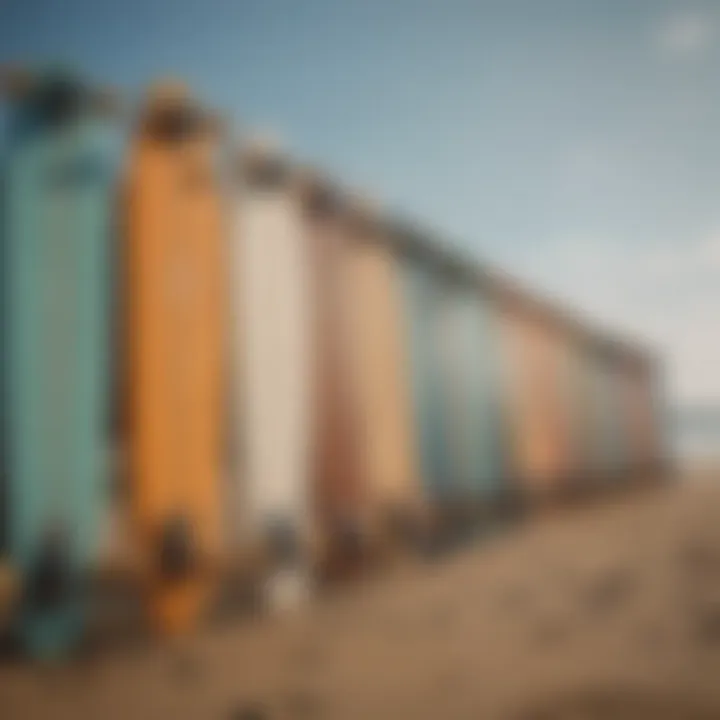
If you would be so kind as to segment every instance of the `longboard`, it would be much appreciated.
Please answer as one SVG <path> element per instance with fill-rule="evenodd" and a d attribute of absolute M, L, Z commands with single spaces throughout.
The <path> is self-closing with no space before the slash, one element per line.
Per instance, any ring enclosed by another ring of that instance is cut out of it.
<path fill-rule="evenodd" d="M 314 342 L 314 410 L 313 437 L 311 445 L 312 463 L 313 504 L 322 545 L 320 563 L 324 574 L 332 578 L 358 570 L 366 552 L 369 532 L 367 510 L 369 495 L 367 483 L 367 458 L 363 453 L 362 441 L 366 430 L 354 386 L 352 367 L 355 346 L 351 321 L 351 298 L 346 290 L 350 282 L 351 252 L 344 198 L 331 186 L 329 181 L 310 171 L 305 171 L 301 184 L 303 207 L 304 234 L 312 265 L 312 322 Z"/>
<path fill-rule="evenodd" d="M 565 348 L 568 407 L 568 421 L 570 428 L 570 440 L 572 445 L 571 488 L 576 495 L 591 489 L 595 476 L 595 469 L 593 465 L 593 424 L 592 387 L 586 371 L 586 355 L 588 351 L 588 339 L 579 335 L 568 337 Z"/>
<path fill-rule="evenodd" d="M 611 403 L 610 411 L 614 418 L 612 429 L 611 440 L 613 444 L 613 456 L 612 471 L 616 481 L 623 481 L 627 476 L 629 467 L 631 463 L 632 449 L 632 436 L 628 426 L 629 418 L 626 411 L 625 402 L 625 369 L 621 349 L 614 349 L 608 362 L 606 371 L 608 375 L 609 398 Z"/>
<path fill-rule="evenodd" d="M 643 429 L 643 465 L 646 472 L 659 473 L 663 476 L 671 470 L 667 430 L 667 406 L 660 380 L 661 367 L 652 359 L 645 364 L 639 374 L 638 380 L 642 421 L 641 425 Z"/>
<path fill-rule="evenodd" d="M 510 379 L 508 385 L 510 395 L 514 464 L 516 475 L 528 498 L 544 500 L 558 493 L 564 480 L 566 459 L 565 454 L 568 440 L 562 418 L 561 375 L 554 353 L 554 337 L 542 317 L 521 310 L 509 309 L 503 312 L 503 341 L 506 345 Z"/>
<path fill-rule="evenodd" d="M 452 449 L 453 480 L 457 488 L 458 495 L 469 508 L 481 509 L 492 504 L 500 492 L 503 468 L 499 387 L 500 383 L 497 353 L 497 339 L 489 306 L 476 288 L 453 285 L 445 288 L 441 316 L 441 351 L 445 408 L 451 430 L 449 443 Z"/>
<path fill-rule="evenodd" d="M 268 148 L 248 144 L 240 153 L 231 242 L 233 378 L 233 405 L 236 424 L 234 445 L 241 449 L 235 480 L 240 489 L 238 511 L 250 545 L 258 544 L 271 566 L 304 576 L 307 548 L 314 530 L 310 517 L 312 502 L 310 467 L 313 415 L 312 261 L 306 237 L 296 176 L 286 160 Z"/>
<path fill-rule="evenodd" d="M 544 343 L 547 365 L 550 409 L 548 415 L 552 417 L 555 430 L 555 474 L 558 485 L 558 492 L 562 495 L 568 496 L 574 492 L 581 460 L 581 444 L 578 438 L 578 423 L 575 406 L 577 378 L 574 371 L 570 331 L 559 325 L 549 327 L 545 333 Z"/>
<path fill-rule="evenodd" d="M 615 365 L 614 355 L 604 346 L 598 346 L 594 350 L 590 359 L 590 366 L 592 389 L 592 399 L 594 411 L 595 465 L 598 479 L 603 482 L 614 481 L 622 471 L 625 441 L 622 425 L 623 416 L 621 390 Z"/>
<path fill-rule="evenodd" d="M 646 476 L 659 461 L 657 429 L 657 400 L 653 394 L 653 367 L 650 362 L 638 360 L 632 361 L 628 360 L 625 367 L 624 382 L 624 410 L 627 420 L 627 429 L 629 444 L 629 467 L 635 475 Z"/>
<path fill-rule="evenodd" d="M 56 655 L 75 643 L 85 628 L 90 610 L 87 579 L 97 562 L 108 498 L 104 458 L 107 436 L 111 218 L 115 162 L 98 93 L 71 73 L 50 71 L 36 74 L 14 73 L 11 93 L 8 149 L 3 168 L 3 300 L 3 374 L 5 497 L 3 520 L 5 551 L 24 582 L 18 629 L 27 649 L 38 655 Z"/>
<path fill-rule="evenodd" d="M 220 494 L 224 408 L 225 257 L 220 195 L 214 162 L 218 139 L 211 119 L 178 84 L 166 83 L 151 90 L 135 131 L 127 179 L 125 213 L 125 310 L 127 381 L 126 389 L 132 526 L 135 534 L 150 618 L 160 633 L 173 634 L 191 628 L 212 596 L 221 538 Z"/>
<path fill-rule="evenodd" d="M 451 481 L 452 477 L 449 443 L 449 429 L 443 406 L 443 387 L 442 366 L 438 346 L 439 335 L 438 328 L 439 292 L 433 270 L 421 261 L 410 256 L 402 258 L 401 266 L 405 323 L 405 336 L 408 349 L 414 436 L 418 453 L 421 484 L 436 517 L 441 523 L 444 510 L 452 500 L 453 492 Z"/>
<path fill-rule="evenodd" d="M 346 269 L 343 285 L 349 310 L 347 322 L 351 344 L 350 362 L 353 389 L 360 427 L 359 441 L 360 455 L 363 460 L 371 534 L 381 542 L 408 539 L 401 536 L 414 531 L 423 511 L 424 499 L 419 480 L 419 464 L 417 460 L 412 424 L 408 350 L 404 341 L 402 290 L 398 259 L 390 245 L 389 228 L 384 228 L 376 212 L 356 199 L 347 210 Z"/>

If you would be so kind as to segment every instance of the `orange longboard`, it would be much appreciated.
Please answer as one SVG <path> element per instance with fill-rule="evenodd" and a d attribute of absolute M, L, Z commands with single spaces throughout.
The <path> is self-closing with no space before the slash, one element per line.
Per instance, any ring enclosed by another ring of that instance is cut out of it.
<path fill-rule="evenodd" d="M 219 492 L 220 487 L 224 309 L 225 305 L 220 197 L 213 167 L 215 140 L 208 118 L 190 101 L 179 87 L 167 86 L 151 94 L 137 130 L 130 161 L 127 195 L 125 247 L 126 313 L 128 382 L 129 464 L 131 476 L 131 512 L 146 584 L 150 617 L 161 632 L 172 633 L 191 627 L 213 589 L 212 561 L 218 553 L 221 531 Z"/>
<path fill-rule="evenodd" d="M 514 446 L 514 464 L 521 481 L 529 495 L 541 497 L 556 492 L 567 473 L 570 438 L 563 411 L 563 404 L 559 391 L 562 378 L 559 372 L 557 350 L 554 344 L 558 342 L 543 322 L 534 317 L 508 312 L 503 315 L 504 338 L 507 345 L 511 379 L 510 384 Z"/>
<path fill-rule="evenodd" d="M 623 364 L 623 370 L 621 378 L 623 397 L 623 409 L 626 437 L 629 447 L 628 470 L 643 473 L 653 466 L 653 462 L 658 460 L 658 446 L 655 427 L 656 419 L 654 415 L 654 400 L 652 394 L 652 366 L 645 361 L 628 358 Z"/>

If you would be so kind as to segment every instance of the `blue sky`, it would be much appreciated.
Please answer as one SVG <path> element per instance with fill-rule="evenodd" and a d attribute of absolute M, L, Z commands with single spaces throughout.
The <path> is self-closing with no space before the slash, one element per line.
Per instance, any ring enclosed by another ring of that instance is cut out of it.
<path fill-rule="evenodd" d="M 716 329 L 720 287 L 720 2 L 647 0 L 265 0 L 0 0 L 0 61 L 68 60 L 133 94 L 159 73 L 185 76 L 204 97 L 242 124 L 272 128 L 297 155 L 320 163 L 387 204 L 413 215 L 458 244 L 586 311 L 592 317 L 647 338 L 667 356 L 672 398 L 681 403 L 720 401 L 720 332 Z"/>

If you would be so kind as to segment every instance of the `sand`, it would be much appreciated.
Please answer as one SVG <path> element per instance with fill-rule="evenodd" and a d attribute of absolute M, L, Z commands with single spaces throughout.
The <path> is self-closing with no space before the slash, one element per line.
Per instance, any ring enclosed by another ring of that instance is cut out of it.
<path fill-rule="evenodd" d="M 636 492 L 610 502 L 554 512 L 502 530 L 438 561 L 412 563 L 333 591 L 299 611 L 273 617 L 218 620 L 192 637 L 171 645 L 130 638 L 59 666 L 37 666 L 11 658 L 0 664 L 0 717 L 4 720 L 43 718 L 212 718 L 232 720 L 259 720 L 275 718 L 400 719 L 508 718 L 513 720 L 670 719 L 720 718 L 720 475 L 717 482 L 692 482 Z"/>

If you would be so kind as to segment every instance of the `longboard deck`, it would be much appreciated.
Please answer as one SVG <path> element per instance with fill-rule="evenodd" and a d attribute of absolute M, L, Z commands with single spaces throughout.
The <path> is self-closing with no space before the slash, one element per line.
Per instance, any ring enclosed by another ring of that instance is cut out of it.
<path fill-rule="evenodd" d="M 564 426 L 561 415 L 562 401 L 557 392 L 562 381 L 552 345 L 554 338 L 540 318 L 520 312 L 503 312 L 502 333 L 508 359 L 512 433 L 513 463 L 518 480 L 529 498 L 546 499 L 560 492 L 560 485 L 565 480 L 566 466 L 567 430 Z"/>
<path fill-rule="evenodd" d="M 548 328 L 544 338 L 544 351 L 546 359 L 549 406 L 547 414 L 552 421 L 555 432 L 554 438 L 555 452 L 555 473 L 560 494 L 573 494 L 581 458 L 580 444 L 577 438 L 577 429 L 574 405 L 574 384 L 572 355 L 570 346 L 571 340 L 568 332 L 559 327 Z"/>
<path fill-rule="evenodd" d="M 602 482 L 612 482 L 622 469 L 622 456 L 625 442 L 622 436 L 620 387 L 615 374 L 611 357 L 601 348 L 594 349 L 588 360 L 589 381 L 591 386 L 593 415 L 593 437 L 595 476 Z"/>
<path fill-rule="evenodd" d="M 422 487 L 431 505 L 440 510 L 452 495 L 449 440 L 449 429 L 444 415 L 442 371 L 437 342 L 438 289 L 431 269 L 411 258 L 403 258 L 402 265 L 403 304 L 406 323 L 405 335 L 409 350 L 413 428 L 418 454 Z"/>
<path fill-rule="evenodd" d="M 502 472 L 498 387 L 497 345 L 489 309 L 475 289 L 456 287 L 447 289 L 444 295 L 444 307 L 441 316 L 442 352 L 446 413 L 452 429 L 451 440 L 454 474 L 459 494 L 468 499 L 470 506 L 488 502 L 497 494 Z"/>
<path fill-rule="evenodd" d="M 280 563 L 304 563 L 304 550 L 313 530 L 310 515 L 312 502 L 310 478 L 313 413 L 313 364 L 311 260 L 305 234 L 299 197 L 289 169 L 274 158 L 257 157 L 247 149 L 240 156 L 240 174 L 231 239 L 232 319 L 234 417 L 236 421 L 234 445 L 241 449 L 240 462 L 236 465 L 235 478 L 239 498 L 238 519 L 244 526 L 248 543 L 267 549 Z"/>
<path fill-rule="evenodd" d="M 127 190 L 125 251 L 129 445 L 132 511 L 137 541 L 144 564 L 150 617 L 161 632 L 172 633 L 191 628 L 209 599 L 215 583 L 213 567 L 220 550 L 220 484 L 222 448 L 225 283 L 220 199 L 214 166 L 215 139 L 197 109 L 184 99 L 147 107 L 137 132 L 129 170 Z"/>
<path fill-rule="evenodd" d="M 628 427 L 630 463 L 633 471 L 641 476 L 647 474 L 659 460 L 659 446 L 656 430 L 657 419 L 656 414 L 657 399 L 653 396 L 652 387 L 652 366 L 647 363 L 640 363 L 626 369 L 624 393 L 624 406 Z"/>
<path fill-rule="evenodd" d="M 575 337 L 569 338 L 565 348 L 566 360 L 566 388 L 568 399 L 568 421 L 572 446 L 571 480 L 573 493 L 581 493 L 590 489 L 594 480 L 593 451 L 593 430 L 592 389 L 588 380 L 585 365 L 585 356 L 588 351 L 585 338 Z"/>
<path fill-rule="evenodd" d="M 322 554 L 324 572 L 331 577 L 351 573 L 358 568 L 369 548 L 368 505 L 370 494 L 368 486 L 368 457 L 363 451 L 363 439 L 368 430 L 355 389 L 352 362 L 356 349 L 352 319 L 351 297 L 346 291 L 351 282 L 351 253 L 346 203 L 329 185 L 319 179 L 308 178 L 303 187 L 305 233 L 312 259 L 313 299 L 313 333 L 315 340 L 315 418 L 312 448 L 314 504 L 325 550 Z"/>
<path fill-rule="evenodd" d="M 352 350 L 350 357 L 361 430 L 358 443 L 365 462 L 365 474 L 373 522 L 379 534 L 411 531 L 420 518 L 425 500 L 420 481 L 420 473 L 412 419 L 409 354 L 404 335 L 405 331 L 399 259 L 393 253 L 383 229 L 372 215 L 363 212 L 350 228 L 347 255 L 347 273 L 343 285 L 349 298 L 348 324 Z"/>
<path fill-rule="evenodd" d="M 76 641 L 85 627 L 89 612 L 85 581 L 96 564 L 108 499 L 103 455 L 106 448 L 108 384 L 107 349 L 109 339 L 111 210 L 115 163 L 106 133 L 107 123 L 93 110 L 92 91 L 67 73 L 49 73 L 31 78 L 25 91 L 14 99 L 11 109 L 9 148 L 4 168 L 3 260 L 5 281 L 3 394 L 6 483 L 5 532 L 7 556 L 23 577 L 24 590 L 19 629 L 28 650 L 41 655 L 58 654 Z"/>

